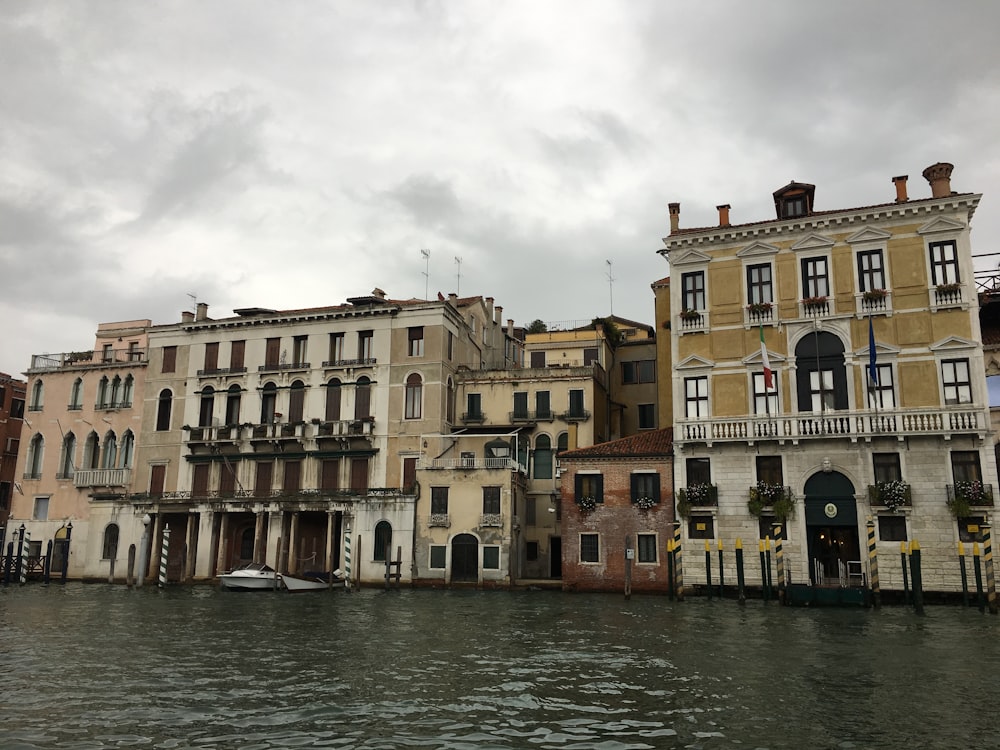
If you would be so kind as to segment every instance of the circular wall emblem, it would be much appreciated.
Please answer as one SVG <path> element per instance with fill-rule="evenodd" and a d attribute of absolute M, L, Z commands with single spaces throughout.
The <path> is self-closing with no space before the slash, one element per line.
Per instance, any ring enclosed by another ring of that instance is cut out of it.
<path fill-rule="evenodd" d="M 836 517 L 838 513 L 838 509 L 835 503 L 830 502 L 825 505 L 824 510 L 826 516 L 831 519 Z"/>

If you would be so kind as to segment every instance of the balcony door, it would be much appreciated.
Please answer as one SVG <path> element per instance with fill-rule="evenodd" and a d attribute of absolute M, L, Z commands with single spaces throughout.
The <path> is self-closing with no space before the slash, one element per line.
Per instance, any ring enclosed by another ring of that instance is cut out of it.
<path fill-rule="evenodd" d="M 798 412 L 819 412 L 829 410 L 842 410 L 848 408 L 848 399 L 847 376 L 844 355 L 844 346 L 838 337 L 828 332 L 821 331 L 808 334 L 795 347 Z"/>

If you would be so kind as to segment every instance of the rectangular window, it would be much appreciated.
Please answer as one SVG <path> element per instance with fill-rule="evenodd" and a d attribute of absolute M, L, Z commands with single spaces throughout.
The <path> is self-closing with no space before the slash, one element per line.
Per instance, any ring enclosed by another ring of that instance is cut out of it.
<path fill-rule="evenodd" d="M 638 429 L 656 429 L 656 415 L 655 404 L 640 404 L 637 406 L 638 422 Z"/>
<path fill-rule="evenodd" d="M 776 531 L 775 526 L 779 525 L 776 515 L 761 515 L 758 520 L 758 538 L 763 540 L 776 538 Z M 783 534 L 783 538 L 787 539 L 787 529 Z"/>
<path fill-rule="evenodd" d="M 447 339 L 446 349 L 447 351 L 447 359 L 452 362 L 454 354 L 454 336 L 453 332 L 449 330 L 446 335 Z"/>
<path fill-rule="evenodd" d="M 241 372 L 245 367 L 245 340 L 236 340 L 231 343 L 230 360 L 230 370 L 234 372 Z"/>
<path fill-rule="evenodd" d="M 12 397 L 10 409 L 10 418 L 23 419 L 25 402 L 23 398 Z"/>
<path fill-rule="evenodd" d="M 422 357 L 424 354 L 424 328 L 420 326 L 408 328 L 408 356 L 413 357 Z"/>
<path fill-rule="evenodd" d="M 682 276 L 682 310 L 689 310 L 702 311 L 706 309 L 705 288 L 705 273 L 703 271 L 684 273 Z"/>
<path fill-rule="evenodd" d="M 34 502 L 32 520 L 39 521 L 43 521 L 48 520 L 49 497 L 47 495 L 43 497 L 35 497 Z"/>
<path fill-rule="evenodd" d="M 282 490 L 288 493 L 297 493 L 301 487 L 301 461 L 289 461 L 285 460 L 283 470 L 283 481 Z"/>
<path fill-rule="evenodd" d="M 272 476 L 273 466 L 272 462 L 266 461 L 258 461 L 256 465 L 256 471 L 254 491 L 255 496 L 262 497 L 266 497 L 270 495 L 272 486 Z"/>
<path fill-rule="evenodd" d="M 953 477 L 955 482 L 981 482 L 982 478 L 979 454 L 977 451 L 952 451 L 951 456 L 951 461 Z"/>
<path fill-rule="evenodd" d="M 280 362 L 280 337 L 266 338 L 265 351 L 265 361 L 264 363 L 266 367 L 276 367 Z"/>
<path fill-rule="evenodd" d="M 811 407 L 813 411 L 818 412 L 835 408 L 834 393 L 834 375 L 833 370 L 809 371 Z"/>
<path fill-rule="evenodd" d="M 467 396 L 467 410 L 466 419 L 482 419 L 481 394 L 477 393 L 469 393 Z"/>
<path fill-rule="evenodd" d="M 981 527 L 985 522 L 985 517 L 981 516 L 958 517 L 957 523 L 959 534 L 959 540 L 966 543 L 982 542 L 983 538 Z"/>
<path fill-rule="evenodd" d="M 876 364 L 878 383 L 870 383 L 870 371 L 866 368 L 866 378 L 869 384 L 868 401 L 869 408 L 878 409 L 894 409 L 896 405 L 894 395 L 893 370 L 891 364 Z"/>
<path fill-rule="evenodd" d="M 133 362 L 141 361 L 142 357 L 142 354 L 139 349 L 139 342 L 133 341 L 128 343 L 128 361 Z"/>
<path fill-rule="evenodd" d="M 112 344 L 104 344 L 102 348 L 102 361 L 106 363 L 112 362 L 114 361 L 114 357 L 112 348 Z"/>
<path fill-rule="evenodd" d="M 657 536 L 654 534 L 637 534 L 637 557 L 639 563 L 657 563 Z"/>
<path fill-rule="evenodd" d="M 879 515 L 878 520 L 879 540 L 885 542 L 907 541 L 907 535 L 906 520 L 904 516 L 900 515 Z"/>
<path fill-rule="evenodd" d="M 655 360 L 637 360 L 639 361 L 622 362 L 622 380 L 623 384 L 632 384 L 651 383 L 655 382 Z"/>
<path fill-rule="evenodd" d="M 552 416 L 550 402 L 550 391 L 539 391 L 535 393 L 536 419 L 550 419 Z"/>
<path fill-rule="evenodd" d="M 580 535 L 580 563 L 599 563 L 599 535 L 595 533 L 586 533 Z"/>
<path fill-rule="evenodd" d="M 162 464 L 152 464 L 150 468 L 149 493 L 151 497 L 159 497 L 164 493 L 165 481 L 166 465 Z"/>
<path fill-rule="evenodd" d="M 304 335 L 301 335 L 293 337 L 293 357 L 292 361 L 294 365 L 300 366 L 307 363 L 307 347 L 308 337 Z"/>
<path fill-rule="evenodd" d="M 685 394 L 685 414 L 688 419 L 694 419 L 708 417 L 708 380 L 707 376 L 684 378 Z"/>
<path fill-rule="evenodd" d="M 584 406 L 584 391 L 580 389 L 571 389 L 569 392 L 569 417 L 582 417 L 586 416 Z"/>
<path fill-rule="evenodd" d="M 448 514 L 449 487 L 431 487 L 431 515 L 444 515 Z"/>
<path fill-rule="evenodd" d="M 526 497 L 525 516 L 525 522 L 527 526 L 533 526 L 537 525 L 537 505 L 536 498 L 532 496 Z"/>
<path fill-rule="evenodd" d="M 756 304 L 773 303 L 772 269 L 770 264 L 766 263 L 747 266 L 747 296 L 748 304 Z"/>
<path fill-rule="evenodd" d="M 874 481 L 877 483 L 883 483 L 896 481 L 900 481 L 902 478 L 900 456 L 898 453 L 874 453 L 872 458 L 873 464 Z"/>
<path fill-rule="evenodd" d="M 577 474 L 575 477 L 575 502 L 580 503 L 582 498 L 586 497 L 593 498 L 595 502 L 599 504 L 604 502 L 603 493 L 603 475 L 599 474 Z"/>
<path fill-rule="evenodd" d="M 546 355 L 544 351 L 532 351 L 530 354 L 530 367 L 534 369 L 543 368 L 546 366 Z"/>
<path fill-rule="evenodd" d="M 417 457 L 405 457 L 403 460 L 402 483 L 402 488 L 407 494 L 412 493 L 415 488 L 416 478 Z"/>
<path fill-rule="evenodd" d="M 446 561 L 447 545 L 430 545 L 430 554 L 429 567 L 433 569 L 444 569 L 446 566 Z"/>
<path fill-rule="evenodd" d="M 826 257 L 814 257 L 812 258 L 803 258 L 801 262 L 803 289 L 803 298 L 825 297 L 829 296 L 828 265 Z"/>
<path fill-rule="evenodd" d="M 710 515 L 692 515 L 688 523 L 688 537 L 691 539 L 714 539 L 714 517 Z"/>
<path fill-rule="evenodd" d="M 942 378 L 945 403 L 950 405 L 957 404 L 972 403 L 972 394 L 968 360 L 964 359 L 942 360 Z"/>
<path fill-rule="evenodd" d="M 500 567 L 500 550 L 499 546 L 493 545 L 485 545 L 483 548 L 483 570 L 498 570 Z"/>
<path fill-rule="evenodd" d="M 370 330 L 358 331 L 358 359 L 364 362 L 373 359 L 373 331 Z"/>
<path fill-rule="evenodd" d="M 218 371 L 219 342 L 210 342 L 205 345 L 204 369 L 207 373 Z"/>
<path fill-rule="evenodd" d="M 369 460 L 366 458 L 352 458 L 350 468 L 350 489 L 354 492 L 358 493 L 367 491 L 369 484 Z"/>
<path fill-rule="evenodd" d="M 482 487 L 483 499 L 483 515 L 500 514 L 501 488 L 498 486 L 486 486 Z"/>
<path fill-rule="evenodd" d="M 177 348 L 176 346 L 166 346 L 162 350 L 163 354 L 161 372 L 164 373 L 175 373 Z"/>
<path fill-rule="evenodd" d="M 210 464 L 197 464 L 193 466 L 192 497 L 205 498 L 208 494 L 210 479 Z"/>
<path fill-rule="evenodd" d="M 955 241 L 950 241 L 933 242 L 929 244 L 931 266 L 932 284 L 936 285 L 945 284 L 960 283 L 957 253 L 957 247 Z"/>
<path fill-rule="evenodd" d="M 599 350 L 596 348 L 588 347 L 583 350 L 583 366 L 589 366 L 599 361 Z"/>
<path fill-rule="evenodd" d="M 335 364 L 341 362 L 345 359 L 344 348 L 345 337 L 343 332 L 329 333 L 329 347 L 328 358 L 331 363 Z"/>
<path fill-rule="evenodd" d="M 687 480 L 687 486 L 698 485 L 702 484 L 707 485 L 711 484 L 711 465 L 709 457 L 694 457 L 686 459 L 685 463 Z"/>
<path fill-rule="evenodd" d="M 231 497 L 235 495 L 236 481 L 235 467 L 228 462 L 221 464 L 218 487 L 220 497 Z"/>
<path fill-rule="evenodd" d="M 779 411 L 778 394 L 779 390 L 778 383 L 778 373 L 772 371 L 772 388 L 767 388 L 764 372 L 753 373 L 752 377 L 753 385 L 754 413 L 760 415 L 777 415 Z"/>
<path fill-rule="evenodd" d="M 514 392 L 513 397 L 513 419 L 528 419 L 528 392 Z"/>
<path fill-rule="evenodd" d="M 339 487 L 339 479 L 340 459 L 323 459 L 321 464 L 320 485 L 320 490 L 337 490 Z"/>
<path fill-rule="evenodd" d="M 883 254 L 881 249 L 858 252 L 857 256 L 859 287 L 860 292 L 885 289 L 886 287 L 883 258 Z"/>
<path fill-rule="evenodd" d="M 526 544 L 526 561 L 531 562 L 536 562 L 539 558 L 539 543 L 536 541 L 528 541 Z"/>
<path fill-rule="evenodd" d="M 630 477 L 630 485 L 631 501 L 634 503 L 647 500 L 653 503 L 658 503 L 660 499 L 660 475 L 657 473 L 633 473 Z"/>
<path fill-rule="evenodd" d="M 766 483 L 771 485 L 784 486 L 782 460 L 780 456 L 756 456 L 756 471 L 757 481 Z"/>

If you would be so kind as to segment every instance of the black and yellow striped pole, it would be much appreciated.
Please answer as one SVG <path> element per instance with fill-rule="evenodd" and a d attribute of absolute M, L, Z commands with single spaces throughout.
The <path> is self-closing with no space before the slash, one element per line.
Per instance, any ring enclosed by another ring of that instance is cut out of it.
<path fill-rule="evenodd" d="M 991 532 L 991 525 L 983 523 L 981 527 L 983 537 L 984 553 L 984 562 L 986 582 L 986 590 L 988 607 L 991 614 L 998 614 L 996 591 L 992 553 Z"/>
<path fill-rule="evenodd" d="M 742 539 L 738 537 L 735 542 L 735 555 L 737 575 L 737 580 L 738 592 L 737 590 L 738 602 L 741 605 L 745 605 L 746 598 L 745 589 L 745 582 L 744 559 Z"/>
<path fill-rule="evenodd" d="M 711 551 L 709 539 L 706 539 L 704 544 L 705 550 L 705 565 L 706 585 L 707 595 L 709 600 L 712 600 L 712 586 L 711 563 Z"/>
<path fill-rule="evenodd" d="M 904 601 L 903 601 L 904 605 L 909 604 L 910 599 L 908 581 L 908 554 L 906 542 L 902 541 L 900 543 L 900 553 L 902 569 Z"/>
<path fill-rule="evenodd" d="M 964 543 L 960 540 L 958 543 L 958 556 L 959 560 L 963 602 L 963 606 L 968 607 L 969 605 L 969 598 L 967 572 L 966 568 Z"/>
<path fill-rule="evenodd" d="M 871 589 L 873 605 L 877 608 L 881 606 L 877 551 L 875 536 L 875 529 L 873 520 L 870 516 L 867 520 L 867 528 L 868 550 L 870 577 Z"/>
<path fill-rule="evenodd" d="M 985 612 L 985 600 L 983 588 L 983 581 L 980 554 L 980 548 L 978 542 L 974 542 L 973 547 L 973 565 L 974 577 L 976 585 L 978 608 L 980 612 Z"/>
<path fill-rule="evenodd" d="M 680 522 L 675 522 L 674 539 L 674 545 L 675 565 L 674 564 L 676 596 L 678 601 L 683 601 L 683 563 L 681 537 L 681 526 Z"/>
<path fill-rule="evenodd" d="M 775 566 L 777 578 L 777 596 L 779 603 L 785 604 L 785 578 L 783 552 L 782 542 L 783 538 L 783 528 L 781 524 L 773 525 L 775 553 Z"/>
<path fill-rule="evenodd" d="M 674 586 L 675 582 L 674 565 L 674 544 L 673 539 L 671 536 L 667 541 L 667 555 L 668 577 L 668 598 L 672 601 L 675 597 L 675 590 Z"/>
<path fill-rule="evenodd" d="M 762 584 L 762 597 L 764 602 L 767 602 L 769 598 L 767 569 L 768 565 L 765 559 L 765 539 L 760 539 L 758 545 L 760 564 L 760 568 Z"/>
<path fill-rule="evenodd" d="M 723 543 L 721 536 L 718 542 L 718 551 L 719 573 L 719 597 L 720 599 L 724 598 L 724 566 Z"/>

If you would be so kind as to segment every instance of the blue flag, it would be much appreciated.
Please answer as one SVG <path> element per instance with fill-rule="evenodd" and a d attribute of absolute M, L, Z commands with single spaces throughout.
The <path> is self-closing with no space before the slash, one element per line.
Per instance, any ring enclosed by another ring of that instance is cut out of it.
<path fill-rule="evenodd" d="M 878 384 L 878 374 L 876 360 L 876 347 L 874 334 L 871 317 L 869 317 L 869 374 L 871 382 L 876 385 Z"/>

